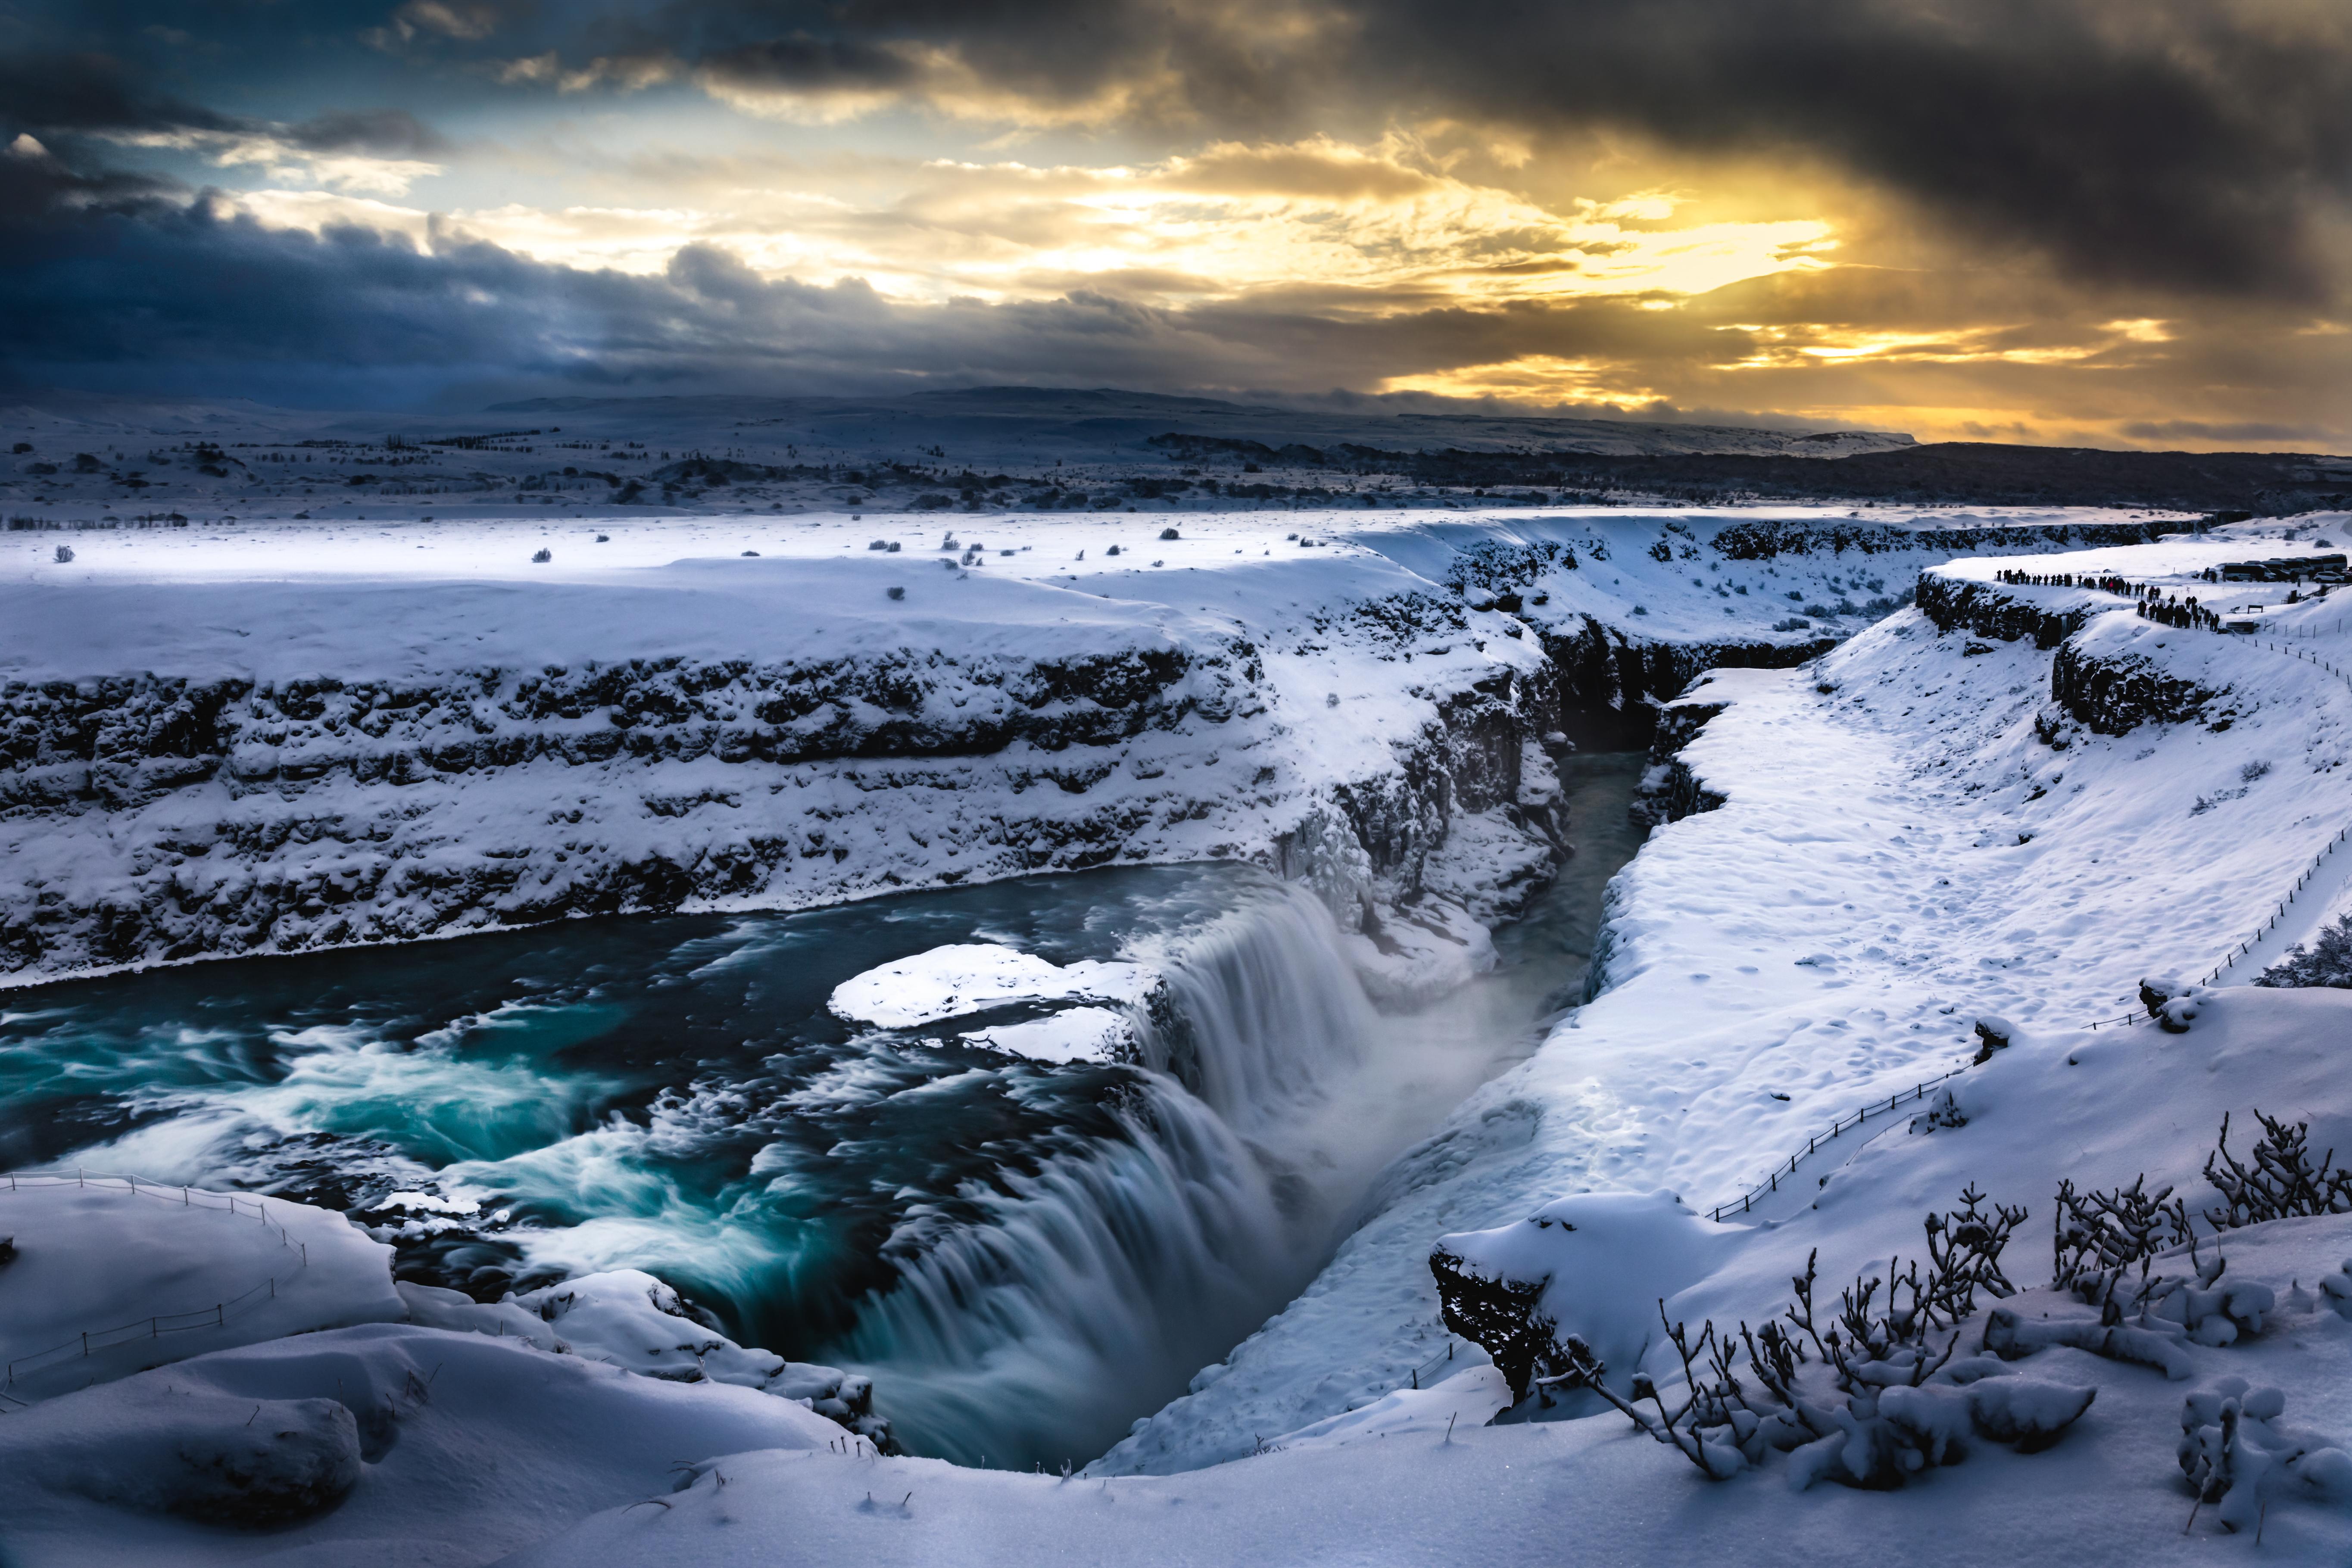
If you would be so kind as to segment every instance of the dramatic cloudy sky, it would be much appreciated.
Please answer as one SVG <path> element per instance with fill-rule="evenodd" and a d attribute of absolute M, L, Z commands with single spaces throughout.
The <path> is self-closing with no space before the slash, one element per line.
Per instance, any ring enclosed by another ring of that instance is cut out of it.
<path fill-rule="evenodd" d="M 0 0 L 0 375 L 21 386 L 233 395 L 324 405 L 457 404 L 543 391 L 868 390 L 999 382 L 1507 403 L 2095 445 L 2352 449 L 2352 5 L 2344 0 Z"/>

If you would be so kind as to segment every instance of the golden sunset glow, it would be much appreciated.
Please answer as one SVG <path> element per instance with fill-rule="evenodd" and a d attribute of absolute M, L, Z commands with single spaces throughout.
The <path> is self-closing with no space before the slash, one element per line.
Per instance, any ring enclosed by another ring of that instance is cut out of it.
<path fill-rule="evenodd" d="M 1280 396 L 1360 394 L 1727 421 L 1769 418 L 2060 444 L 2314 448 L 2352 446 L 2352 212 L 2333 106 L 2352 100 L 2352 42 L 2337 6 L 2161 0 L 2124 12 L 2073 1 L 2002 19 L 1950 0 L 1893 7 L 1825 0 L 1835 27 L 1763 1 L 1697 0 L 1705 20 L 1661 33 L 1637 6 L 1471 5 L 1472 19 L 1389 0 L 1196 0 L 1038 8 L 677 5 L 629 16 L 486 0 L 397 0 L 340 32 L 281 33 L 255 17 L 218 68 L 222 105 L 184 101 L 140 72 L 195 71 L 184 17 L 141 29 L 122 61 L 59 54 L 60 107 L 0 112 L 0 173 L 55 189 L 56 213 L 202 216 L 187 235 L 247 235 L 320 287 L 344 264 L 419 265 L 370 300 L 431 382 L 476 333 L 429 323 L 425 300 L 540 300 L 478 375 L 509 389 L 718 378 L 751 388 L 1070 384 Z M 265 367 L 307 351 L 221 344 L 199 358 Z M 133 342 L 89 350 L 96 379 L 147 352 Z"/>
<path fill-rule="evenodd" d="M 1677 221 L 1684 199 L 1663 191 L 1555 208 L 1448 173 L 1402 137 L 1362 148 L 1326 139 L 1286 144 L 1223 144 L 1151 165 L 1090 167 L 935 161 L 897 166 L 883 182 L 863 169 L 853 187 L 739 187 L 712 193 L 719 205 L 506 205 L 439 214 L 334 190 L 265 187 L 239 198 L 261 222 L 316 231 L 337 222 L 399 233 L 423 247 L 479 239 L 551 264 L 658 275 L 684 245 L 718 246 L 763 277 L 827 285 L 856 278 L 897 300 L 1041 300 L 1085 287 L 1166 304 L 1309 290 L 1347 297 L 1349 309 L 1391 311 L 1607 296 L 1691 296 L 1777 272 L 1828 267 L 1837 239 L 1821 219 Z"/>

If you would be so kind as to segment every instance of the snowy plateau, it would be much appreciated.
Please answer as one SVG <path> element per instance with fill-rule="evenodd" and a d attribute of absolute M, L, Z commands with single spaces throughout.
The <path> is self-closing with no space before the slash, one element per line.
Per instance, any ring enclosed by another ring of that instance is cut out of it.
<path fill-rule="evenodd" d="M 600 1251 L 522 1289 L 465 1291 L 414 1278 L 403 1248 L 508 1224 L 498 1183 L 415 1165 L 350 1215 L 270 1186 L 198 1181 L 161 1155 L 172 1086 L 159 1085 L 110 1130 L 0 1178 L 0 1563 L 68 1564 L 1138 1563 L 2183 1563 L 2352 1560 L 2352 1185 L 2333 1161 L 2352 1150 L 2352 673 L 2341 512 L 2233 521 L 2108 509 L 1504 507 L 874 511 L 814 493 L 767 507 L 524 510 L 387 497 L 304 519 L 194 502 L 166 527 L 61 504 L 0 546 L 0 1013 L 19 1023 L 89 987 L 611 917 L 828 910 L 1103 868 L 1226 863 L 1267 880 L 1266 903 L 1331 957 L 1333 1047 L 1468 991 L 1594 826 L 1564 805 L 1576 758 L 1644 746 L 1639 851 L 1608 881 L 1590 973 L 1516 1049 L 1450 1083 L 1402 1151 L 1367 1173 L 1276 1310 L 1110 1445 L 1013 1469 L 900 1451 L 887 1377 L 766 1350 L 704 1308 L 656 1252 Z M 1171 945 L 1045 955 L 984 921 L 828 977 L 825 1017 L 1028 1083 L 1120 1070 L 1216 1112 L 1208 1152 L 1279 1149 L 1260 1110 L 1314 1063 L 1241 1064 L 1167 1046 L 1206 984 Z"/>

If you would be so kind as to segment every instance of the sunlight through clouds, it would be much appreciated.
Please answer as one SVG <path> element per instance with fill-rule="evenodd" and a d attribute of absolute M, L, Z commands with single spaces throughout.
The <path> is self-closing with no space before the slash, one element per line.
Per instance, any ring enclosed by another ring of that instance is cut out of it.
<path fill-rule="evenodd" d="M 22 231 L 6 259 L 79 311 L 35 376 L 124 374 L 113 334 L 159 304 L 86 300 L 82 255 L 235 252 L 235 263 L 120 264 L 143 288 L 203 276 L 175 344 L 268 334 L 286 311 L 224 312 L 219 282 L 285 268 L 314 292 L 305 321 L 422 310 L 478 268 L 537 300 L 490 379 L 536 387 L 698 374 L 755 340 L 780 367 L 742 379 L 910 377 L 1304 395 L 1382 392 L 1819 419 L 1933 433 L 1993 430 L 2095 443 L 2352 441 L 2352 32 L 2325 0 L 2071 0 L 1989 8 L 1962 0 L 1685 0 L 1675 6 L 1500 0 L 977 0 L 963 5 L 720 0 L 551 6 L 510 0 L 296 0 L 219 8 L 131 0 L 109 21 L 57 0 L 32 0 L 17 57 L 0 51 L 0 158 Z M 735 312 L 735 337 L 646 349 L 703 308 Z M 436 336 L 405 327 L 360 340 L 419 344 L 421 389 Z M 844 335 L 808 358 L 812 319 Z"/>
<path fill-rule="evenodd" d="M 895 300 L 1040 300 L 1086 287 L 1168 303 L 1304 291 L 1347 297 L 1351 309 L 1382 311 L 1621 294 L 1691 295 L 1771 273 L 1822 267 L 1837 242 L 1829 224 L 1816 218 L 1675 223 L 1683 199 L 1661 191 L 1557 209 L 1447 174 L 1401 137 L 1366 147 L 1320 138 L 1287 144 L 1216 143 L 1197 155 L 1134 165 L 1038 167 L 935 160 L 904 165 L 894 188 L 860 199 L 830 191 L 768 187 L 713 192 L 722 205 L 660 206 L 509 205 L 449 212 L 451 228 L 546 262 L 654 275 L 687 244 L 719 246 L 761 275 L 824 285 L 856 277 Z M 373 202 L 326 203 L 313 194 L 265 188 L 242 198 L 262 221 L 313 228 L 339 221 L 422 237 L 425 215 Z"/>

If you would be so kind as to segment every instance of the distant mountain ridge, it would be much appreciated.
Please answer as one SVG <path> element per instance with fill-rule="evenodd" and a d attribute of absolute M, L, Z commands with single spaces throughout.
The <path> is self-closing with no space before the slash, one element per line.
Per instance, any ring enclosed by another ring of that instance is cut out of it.
<path fill-rule="evenodd" d="M 1736 426 L 1527 416 L 1306 411 L 1276 405 L 1109 389 L 1062 390 L 1009 386 L 919 392 L 888 398 L 709 395 L 642 397 L 544 397 L 492 405 L 484 412 L 518 417 L 609 421 L 641 429 L 687 422 L 700 429 L 721 424 L 799 426 L 814 441 L 851 450 L 902 449 L 919 421 L 935 443 L 980 447 L 970 460 L 993 462 L 1040 454 L 1097 460 L 1166 435 L 1318 448 L 1354 445 L 1387 449 L 1631 457 L 1696 455 L 1833 458 L 1912 447 L 1909 434 L 1869 431 L 1790 432 Z"/>

